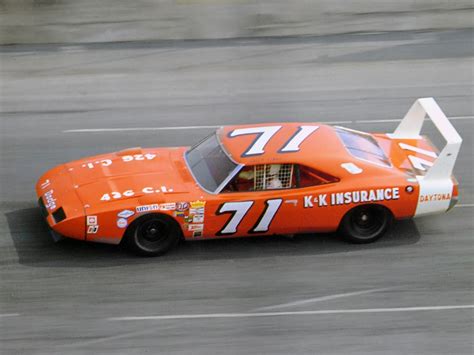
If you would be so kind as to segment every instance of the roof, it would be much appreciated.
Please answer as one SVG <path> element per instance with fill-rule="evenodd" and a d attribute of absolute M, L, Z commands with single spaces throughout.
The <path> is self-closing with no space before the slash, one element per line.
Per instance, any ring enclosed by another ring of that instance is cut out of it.
<path fill-rule="evenodd" d="M 271 123 L 222 127 L 217 132 L 218 137 L 225 150 L 236 163 L 247 165 L 295 163 L 317 168 L 323 168 L 327 171 L 331 170 L 330 166 L 338 167 L 341 163 L 355 161 L 344 147 L 333 127 L 324 124 L 316 123 L 290 122 L 292 123 Z"/>

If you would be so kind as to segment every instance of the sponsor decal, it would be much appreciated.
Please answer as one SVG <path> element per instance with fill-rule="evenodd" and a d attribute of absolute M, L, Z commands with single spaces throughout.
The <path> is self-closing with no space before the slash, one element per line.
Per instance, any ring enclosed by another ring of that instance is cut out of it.
<path fill-rule="evenodd" d="M 190 207 L 193 208 L 198 208 L 205 207 L 206 201 L 202 201 L 198 200 L 196 201 L 190 202 Z"/>
<path fill-rule="evenodd" d="M 201 214 L 203 215 L 205 211 L 205 206 L 206 202 L 204 201 L 197 200 L 197 201 L 190 202 L 190 206 L 189 213 L 193 215 Z"/>
<path fill-rule="evenodd" d="M 124 210 L 124 211 L 119 212 L 117 216 L 123 218 L 128 218 L 135 214 L 136 213 L 130 210 Z"/>
<path fill-rule="evenodd" d="M 161 204 L 160 205 L 160 210 L 167 211 L 177 210 L 176 209 L 176 203 L 163 203 Z"/>
<path fill-rule="evenodd" d="M 188 227 L 188 231 L 197 232 L 202 232 L 204 228 L 204 224 L 189 224 Z"/>
<path fill-rule="evenodd" d="M 175 211 L 174 214 L 175 217 L 185 217 L 185 213 L 180 211 Z"/>
<path fill-rule="evenodd" d="M 52 210 L 56 209 L 57 206 L 56 203 L 57 200 L 53 197 L 54 190 L 49 190 L 44 194 L 44 198 L 46 202 L 45 205 L 45 206 L 47 209 Z"/>
<path fill-rule="evenodd" d="M 184 221 L 188 223 L 191 223 L 193 220 L 193 216 L 191 215 L 187 216 L 185 216 Z"/>
<path fill-rule="evenodd" d="M 177 202 L 176 205 L 176 211 L 183 212 L 188 210 L 190 205 L 188 202 Z"/>
<path fill-rule="evenodd" d="M 127 219 L 123 218 L 121 218 L 117 220 L 117 225 L 119 228 L 123 228 L 127 227 L 128 223 Z"/>
<path fill-rule="evenodd" d="M 89 227 L 88 225 L 87 233 L 90 234 L 96 234 L 98 232 L 99 228 L 99 226 L 95 225 L 90 225 Z"/>
<path fill-rule="evenodd" d="M 204 221 L 204 215 L 194 215 L 192 219 L 192 222 L 195 223 L 203 223 Z"/>
<path fill-rule="evenodd" d="M 327 200 L 327 194 L 319 194 L 319 195 L 315 197 L 311 195 L 304 196 L 304 208 L 311 208 L 315 206 L 313 205 L 318 205 L 319 207 L 328 205 Z"/>
<path fill-rule="evenodd" d="M 202 231 L 194 231 L 193 233 L 193 237 L 195 238 L 202 237 Z"/>
<path fill-rule="evenodd" d="M 420 195 L 419 202 L 421 203 L 437 201 L 450 200 L 451 200 L 451 194 L 449 193 L 439 193 L 435 194 L 432 194 Z"/>
<path fill-rule="evenodd" d="M 87 226 L 95 226 L 99 223 L 98 222 L 97 216 L 87 216 Z"/>
<path fill-rule="evenodd" d="M 137 206 L 136 208 L 136 212 L 139 213 L 143 212 L 156 211 L 160 209 L 160 206 L 157 204 L 149 204 L 151 205 L 147 205 Z"/>
<path fill-rule="evenodd" d="M 386 188 L 354 191 L 325 194 L 320 194 L 316 196 L 310 195 L 304 196 L 304 208 L 311 208 L 315 206 L 321 207 L 343 205 L 354 203 L 359 203 L 380 201 L 393 200 L 398 200 L 400 196 L 399 187 L 395 187 L 391 188 Z"/>

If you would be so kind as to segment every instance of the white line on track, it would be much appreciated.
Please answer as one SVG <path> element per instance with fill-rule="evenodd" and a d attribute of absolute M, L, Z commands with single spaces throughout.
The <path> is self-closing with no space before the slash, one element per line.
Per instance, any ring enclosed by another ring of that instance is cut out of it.
<path fill-rule="evenodd" d="M 276 312 L 233 313 L 221 313 L 199 314 L 165 315 L 143 316 L 136 316 L 116 317 L 108 318 L 109 321 L 134 321 L 157 320 L 171 320 L 194 319 L 227 318 L 246 318 L 265 317 L 288 316 L 328 315 L 339 314 L 360 314 L 406 312 L 454 310 L 474 309 L 473 303 L 468 305 L 456 305 L 434 306 L 405 307 L 389 308 L 352 309 L 345 309 L 296 311 Z"/>
<path fill-rule="evenodd" d="M 353 121 L 356 123 L 384 123 L 399 122 L 402 120 L 400 119 L 384 119 L 380 120 L 359 120 Z"/>
<path fill-rule="evenodd" d="M 8 313 L 6 314 L 0 314 L 0 318 L 7 317 L 13 317 L 21 315 L 18 313 Z"/>
<path fill-rule="evenodd" d="M 62 133 L 87 133 L 110 132 L 116 132 L 139 131 L 159 131 L 182 130 L 205 129 L 213 129 L 221 127 L 221 125 L 205 125 L 203 126 L 176 126 L 154 127 L 139 127 L 117 128 L 91 128 L 79 129 L 63 130 Z M 376 120 L 334 121 L 326 122 L 322 121 L 319 123 L 334 124 L 351 124 L 356 123 L 360 124 L 375 123 L 385 123 L 400 122 L 402 119 L 387 119 L 383 120 Z M 453 116 L 448 118 L 451 120 L 461 120 L 474 119 L 474 116 Z"/>
<path fill-rule="evenodd" d="M 455 207 L 459 208 L 463 208 L 474 207 L 474 204 L 458 204 L 460 205 L 455 205 Z"/>
<path fill-rule="evenodd" d="M 139 336 L 142 337 L 147 334 L 156 333 L 157 329 L 152 327 L 147 329 L 133 332 L 129 332 L 111 336 L 98 338 L 90 340 L 83 340 L 76 342 L 64 344 L 58 347 L 65 348 L 82 347 L 106 342 L 121 339 Z"/>
<path fill-rule="evenodd" d="M 363 124 L 370 123 L 386 123 L 399 122 L 402 120 L 400 119 L 382 119 L 380 120 L 357 120 L 353 122 L 358 123 L 365 123 Z M 474 117 L 474 116 L 452 116 L 447 118 L 450 120 L 462 120 L 473 119 Z M 430 119 L 426 119 L 424 120 L 428 120 Z"/>
<path fill-rule="evenodd" d="M 258 308 L 253 311 L 262 311 L 278 309 L 304 305 L 318 302 L 331 300 L 341 298 L 355 296 L 384 291 L 393 288 L 379 288 L 377 289 L 372 289 L 366 290 L 347 293 L 337 294 L 308 299 L 275 305 Z"/>
<path fill-rule="evenodd" d="M 347 121 L 319 121 L 319 123 L 328 124 L 351 124 L 355 121 L 349 120 L 345 120 Z"/>
<path fill-rule="evenodd" d="M 84 133 L 105 132 L 110 132 L 133 131 L 152 131 L 175 130 L 181 130 L 204 129 L 213 129 L 221 127 L 216 125 L 211 125 L 209 126 L 179 126 L 157 127 L 141 127 L 119 128 L 108 128 L 86 129 L 82 129 L 64 130 L 63 133 Z"/>
<path fill-rule="evenodd" d="M 449 117 L 449 119 L 454 120 L 458 120 L 473 119 L 474 117 L 474 116 L 453 116 Z"/>

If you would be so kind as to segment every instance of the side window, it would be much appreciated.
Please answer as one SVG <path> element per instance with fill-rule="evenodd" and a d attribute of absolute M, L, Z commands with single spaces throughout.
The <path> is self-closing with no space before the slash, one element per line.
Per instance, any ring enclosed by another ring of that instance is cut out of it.
<path fill-rule="evenodd" d="M 254 181 L 255 185 L 254 190 L 258 191 L 276 189 L 285 189 L 295 187 L 294 180 L 294 164 L 268 164 L 266 165 L 261 165 L 255 166 L 255 179 Z"/>
<path fill-rule="evenodd" d="M 262 165 L 248 166 L 243 168 L 239 173 L 226 187 L 222 192 L 265 191 L 263 190 L 286 189 L 296 187 L 296 178 L 294 172 L 294 164 L 263 164 Z"/>
<path fill-rule="evenodd" d="M 261 164 L 263 165 L 248 166 L 244 167 L 234 179 L 232 179 L 222 192 L 238 192 L 259 191 L 308 187 L 331 183 L 339 181 L 339 179 L 330 175 L 302 165 L 290 164 Z"/>
<path fill-rule="evenodd" d="M 295 170 L 297 183 L 297 187 L 304 187 L 315 186 L 335 182 L 339 181 L 339 179 L 327 174 L 308 167 L 301 165 L 297 165 Z"/>

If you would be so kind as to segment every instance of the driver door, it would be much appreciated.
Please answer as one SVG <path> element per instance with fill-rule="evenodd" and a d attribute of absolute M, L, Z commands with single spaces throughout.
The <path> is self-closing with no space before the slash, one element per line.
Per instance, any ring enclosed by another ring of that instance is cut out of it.
<path fill-rule="evenodd" d="M 206 208 L 208 215 L 208 225 L 212 228 L 207 233 L 219 237 L 244 236 L 251 235 L 291 234 L 300 232 L 302 220 L 299 212 L 302 208 L 301 203 L 302 197 L 296 186 L 293 164 L 263 164 L 244 168 L 236 175 L 216 198 L 208 202 Z"/>

